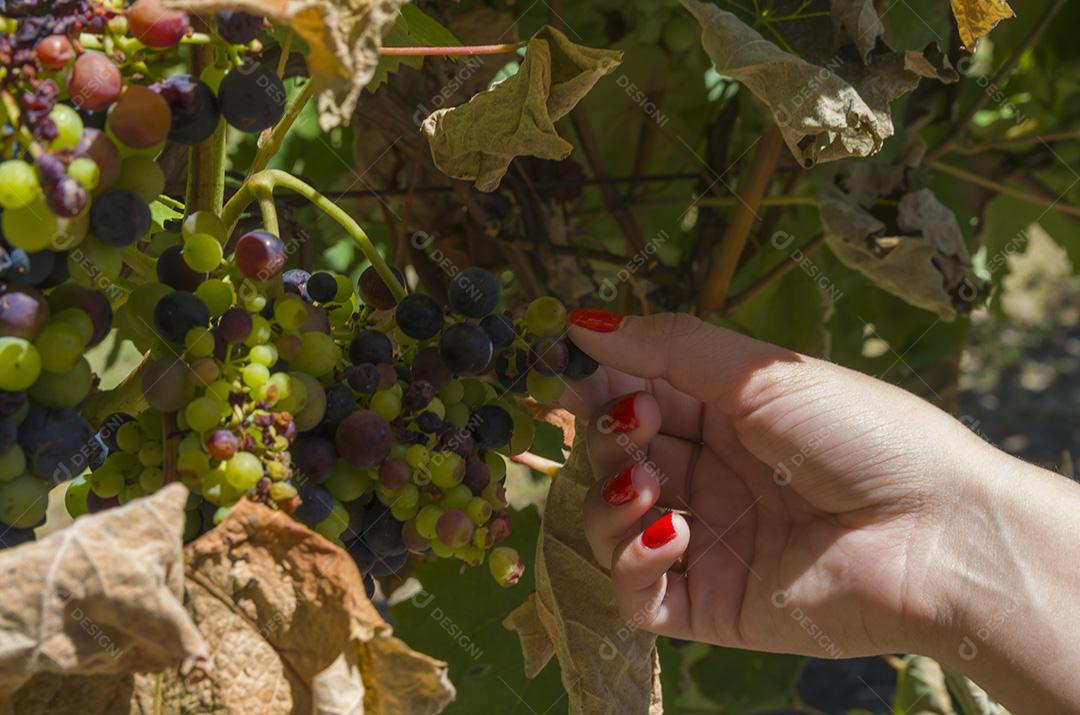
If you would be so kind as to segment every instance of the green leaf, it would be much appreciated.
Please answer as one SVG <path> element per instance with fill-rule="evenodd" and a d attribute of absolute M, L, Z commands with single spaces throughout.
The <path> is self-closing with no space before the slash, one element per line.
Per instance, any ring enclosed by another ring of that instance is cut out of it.
<path fill-rule="evenodd" d="M 405 21 L 408 33 L 415 41 L 417 45 L 440 47 L 462 45 L 459 39 L 448 29 L 436 20 L 425 13 L 412 3 L 401 7 L 401 14 Z"/>
<path fill-rule="evenodd" d="M 760 709 L 782 707 L 795 701 L 795 683 L 800 670 L 807 659 L 803 656 L 746 651 L 737 649 L 714 647 L 706 657 L 696 662 L 689 669 L 689 673 L 700 692 L 714 702 L 721 713 L 743 713 Z"/>
<path fill-rule="evenodd" d="M 419 70 L 423 64 L 423 57 L 419 56 L 387 55 L 381 55 L 376 66 L 371 80 L 366 86 L 367 92 L 373 92 L 379 87 L 386 82 L 390 74 L 398 72 L 403 65 Z M 394 22 L 385 34 L 383 39 L 386 46 L 391 47 L 407 47 L 419 44 L 411 34 L 403 11 Z"/>
<path fill-rule="evenodd" d="M 502 620 L 534 591 L 535 546 L 538 532 L 538 516 L 535 508 L 513 513 L 513 531 L 503 544 L 518 549 L 526 566 L 525 574 L 517 585 L 504 590 L 495 583 L 486 565 L 469 568 L 456 559 L 442 559 L 420 565 L 414 574 L 423 586 L 423 591 L 391 608 L 396 635 L 415 649 L 448 662 L 451 681 L 457 689 L 457 699 L 443 712 L 447 715 L 481 713 L 514 713 L 528 715 L 533 711 L 553 714 L 566 712 L 566 700 L 557 664 L 548 666 L 533 680 L 527 680 L 518 636 L 502 625 Z"/>
<path fill-rule="evenodd" d="M 945 683 L 945 678 L 941 666 L 931 658 L 915 655 L 909 655 L 904 658 L 904 668 L 899 671 L 896 692 L 894 698 L 894 707 L 897 712 L 905 713 L 910 712 L 925 715 L 933 714 L 942 715 L 954 715 L 955 711 Z"/>

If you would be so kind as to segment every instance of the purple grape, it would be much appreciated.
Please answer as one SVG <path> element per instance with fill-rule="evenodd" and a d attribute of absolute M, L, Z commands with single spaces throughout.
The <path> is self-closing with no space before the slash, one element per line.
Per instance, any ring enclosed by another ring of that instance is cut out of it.
<path fill-rule="evenodd" d="M 94 432 L 87 421 L 73 409 L 47 409 L 32 407 L 18 429 L 18 440 L 26 455 L 29 469 L 35 476 L 52 484 L 56 484 L 72 478 L 80 473 L 87 467 L 91 443 L 94 439 Z"/>
<path fill-rule="evenodd" d="M 337 459 L 337 453 L 333 443 L 326 439 L 315 436 L 306 436 L 297 440 L 291 447 L 292 462 L 294 466 L 304 478 L 315 483 L 322 483 L 330 476 L 334 469 Z"/>
<path fill-rule="evenodd" d="M 398 328 L 408 336 L 416 340 L 427 340 L 439 333 L 443 325 L 443 312 L 439 305 L 430 297 L 422 294 L 414 294 L 405 297 L 397 306 L 395 310 L 395 318 Z"/>
<path fill-rule="evenodd" d="M 396 303 L 392 293 L 374 267 L 368 267 L 361 275 L 358 282 L 358 290 L 361 298 L 365 305 L 377 310 L 388 310 L 394 308 Z M 397 279 L 400 285 L 405 286 L 404 276 L 395 268 L 391 268 L 391 271 Z"/>
<path fill-rule="evenodd" d="M 311 299 L 317 302 L 322 303 L 332 302 L 337 294 L 338 284 L 336 279 L 333 274 L 324 271 L 320 271 L 311 275 L 308 284 L 308 291 Z"/>
<path fill-rule="evenodd" d="M 511 346 L 516 338 L 517 334 L 513 323 L 507 316 L 500 314 L 490 315 L 481 320 L 480 325 L 485 331 L 491 339 L 494 351 L 501 351 Z"/>
<path fill-rule="evenodd" d="M 394 458 L 388 458 L 382 462 L 379 468 L 379 481 L 381 485 L 387 489 L 394 490 L 401 488 L 410 481 L 411 475 L 411 471 L 408 465 L 403 460 Z"/>
<path fill-rule="evenodd" d="M 412 383 L 406 388 L 402 400 L 402 406 L 406 412 L 411 413 L 418 412 L 428 405 L 436 397 L 436 390 L 430 383 L 420 380 Z"/>
<path fill-rule="evenodd" d="M 439 343 L 439 354 L 448 369 L 457 375 L 475 375 L 483 372 L 490 363 L 493 352 L 492 341 L 486 332 L 477 325 L 469 323 L 451 325 L 443 331 Z"/>
<path fill-rule="evenodd" d="M 291 269 L 282 273 L 282 278 L 285 292 L 294 294 L 299 296 L 310 303 L 310 297 L 307 288 L 307 284 L 310 279 L 310 274 L 306 271 L 302 269 Z"/>
<path fill-rule="evenodd" d="M 17 337 L 32 340 L 38 335 L 48 322 L 51 308 L 39 291 L 30 286 L 8 285 L 4 286 L 0 285 L 0 335 Z"/>
<path fill-rule="evenodd" d="M 469 420 L 470 430 L 478 445 L 485 450 L 495 450 L 509 443 L 513 429 L 513 420 L 510 414 L 504 409 L 496 405 L 485 405 L 476 409 L 472 414 Z"/>
<path fill-rule="evenodd" d="M 264 281 L 271 280 L 282 273 L 287 256 L 285 245 L 280 238 L 266 231 L 256 230 L 244 234 L 238 241 L 235 248 L 234 257 L 235 264 L 242 274 L 251 280 Z"/>
<path fill-rule="evenodd" d="M 218 11 L 215 15 L 218 35 L 228 43 L 245 45 L 255 39 L 263 27 L 264 19 L 260 16 L 255 15 L 240 11 Z"/>
<path fill-rule="evenodd" d="M 439 349 L 433 346 L 422 348 L 414 357 L 411 367 L 411 377 L 420 380 L 424 380 L 432 384 L 437 391 L 441 390 L 451 382 L 453 375 L 443 361 L 439 354 Z"/>
<path fill-rule="evenodd" d="M 402 522 L 395 519 L 382 504 L 365 511 L 365 515 L 361 540 L 377 557 L 384 558 L 404 553 L 406 549 L 402 537 Z"/>
<path fill-rule="evenodd" d="M 162 297 L 154 308 L 154 321 L 156 330 L 169 341 L 176 343 L 183 343 L 188 330 L 198 327 L 206 327 L 210 320 L 210 312 L 203 301 L 190 292 L 175 291 Z"/>
<path fill-rule="evenodd" d="M 303 523 L 312 526 L 328 518 L 332 512 L 334 500 L 329 491 L 322 484 L 308 483 L 303 483 L 297 489 L 302 502 L 293 513 L 294 517 Z"/>
<path fill-rule="evenodd" d="M 208 85 L 190 74 L 179 74 L 168 78 L 152 88 L 160 94 L 167 102 L 171 111 L 171 123 L 168 139 L 173 142 L 190 146 L 203 142 L 213 134 L 219 124 L 221 115 L 217 99 Z"/>
<path fill-rule="evenodd" d="M 226 121 L 238 130 L 249 133 L 256 133 L 274 126 L 285 112 L 286 94 L 282 81 L 273 68 L 258 62 L 250 62 L 229 72 L 222 81 L 218 93 L 219 106 Z"/>
<path fill-rule="evenodd" d="M 181 245 L 177 244 L 164 249 L 158 259 L 156 266 L 158 280 L 176 290 L 194 292 L 200 284 L 208 278 L 208 274 L 197 272 L 191 268 L 183 258 Z"/>
<path fill-rule="evenodd" d="M 532 346 L 533 359 L 532 368 L 538 373 L 549 377 L 563 374 L 569 362 L 569 349 L 565 341 L 557 337 L 543 337 L 534 342 Z"/>
<path fill-rule="evenodd" d="M 500 289 L 497 279 L 489 272 L 479 267 L 471 267 L 463 270 L 453 278 L 448 291 L 448 301 L 450 309 L 455 313 L 473 318 L 483 318 L 492 312 L 498 304 L 500 296 Z"/>
<path fill-rule="evenodd" d="M 91 208 L 91 228 L 95 237 L 104 244 L 114 247 L 124 247 L 133 244 L 147 234 L 151 227 L 152 219 L 149 207 L 138 195 L 125 189 L 113 189 L 93 201 Z"/>
<path fill-rule="evenodd" d="M 227 309 L 219 319 L 218 332 L 225 341 L 230 344 L 239 344 L 248 338 L 253 328 L 252 317 L 244 310 L 235 306 Z"/>
<path fill-rule="evenodd" d="M 569 358 L 566 368 L 563 373 L 566 378 L 577 380 L 584 379 L 595 373 L 598 368 L 598 363 L 584 352 L 571 340 L 567 339 L 566 341 L 569 352 Z"/>
<path fill-rule="evenodd" d="M 349 359 L 354 365 L 367 364 L 393 363 L 393 345 L 389 338 L 383 333 L 375 330 L 362 330 L 354 336 L 349 346 L 348 353 Z"/>
<path fill-rule="evenodd" d="M 390 427 L 382 417 L 370 410 L 361 410 L 353 413 L 339 424 L 334 437 L 338 451 L 342 458 L 353 467 L 359 469 L 366 469 L 378 466 L 389 453 L 392 443 L 392 436 Z"/>
<path fill-rule="evenodd" d="M 71 308 L 77 308 L 85 312 L 91 319 L 93 326 L 92 338 L 86 347 L 93 347 L 105 339 L 112 327 L 113 313 L 109 299 L 101 292 L 70 283 L 66 283 L 55 288 L 50 294 L 48 299 L 51 310 L 57 312 Z"/>
<path fill-rule="evenodd" d="M 350 366 L 345 369 L 344 375 L 351 388 L 357 392 L 367 394 L 375 391 L 379 388 L 381 376 L 377 367 L 369 363 Z"/>

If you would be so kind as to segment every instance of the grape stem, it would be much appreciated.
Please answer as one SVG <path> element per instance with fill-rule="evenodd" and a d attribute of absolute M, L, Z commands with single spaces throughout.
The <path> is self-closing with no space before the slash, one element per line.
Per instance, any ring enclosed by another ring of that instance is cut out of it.
<path fill-rule="evenodd" d="M 259 172 L 249 177 L 225 205 L 221 215 L 225 224 L 231 231 L 238 221 L 242 213 L 252 201 L 259 200 L 262 208 L 261 192 L 272 194 L 275 189 L 282 188 L 293 192 L 308 200 L 311 204 L 336 221 L 353 239 L 388 287 L 396 302 L 404 298 L 405 290 L 362 228 L 342 209 L 304 181 L 281 170 L 270 169 Z"/>
<path fill-rule="evenodd" d="M 147 48 L 148 47 L 136 38 L 113 37 L 114 45 L 127 55 Z M 107 51 L 106 43 L 101 36 L 90 33 L 80 33 L 78 40 L 79 44 L 86 49 Z M 215 42 L 214 38 L 206 33 L 196 32 L 182 38 L 179 43 L 190 45 L 208 45 Z"/>
<path fill-rule="evenodd" d="M 309 80 L 301 89 L 280 121 L 271 129 L 263 132 L 258 139 L 256 154 L 249 169 L 249 176 L 264 170 L 267 166 L 271 158 L 279 152 L 286 136 L 307 103 L 313 94 L 313 83 Z"/>
<path fill-rule="evenodd" d="M 469 56 L 514 53 L 526 43 L 505 43 L 503 44 L 463 46 L 421 47 L 380 47 L 378 54 L 384 56 Z"/>
<path fill-rule="evenodd" d="M 253 190 L 257 198 L 258 203 L 263 222 L 264 229 L 276 236 L 280 236 L 280 229 L 275 202 L 273 196 L 273 186 L 267 186 L 263 183 L 254 185 Z"/>

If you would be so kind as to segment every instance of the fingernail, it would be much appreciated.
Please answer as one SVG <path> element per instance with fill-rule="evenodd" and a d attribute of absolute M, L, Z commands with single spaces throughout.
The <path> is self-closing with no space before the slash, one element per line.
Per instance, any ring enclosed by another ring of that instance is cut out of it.
<path fill-rule="evenodd" d="M 638 494 L 634 486 L 632 477 L 634 466 L 632 465 L 625 469 L 609 481 L 604 487 L 602 491 L 602 495 L 605 501 L 611 505 L 620 505 L 625 504 L 635 499 Z"/>
<path fill-rule="evenodd" d="M 642 533 L 641 539 L 644 546 L 650 549 L 656 549 L 670 542 L 676 536 L 676 532 L 673 522 L 673 514 L 669 512 L 651 525 Z"/>
<path fill-rule="evenodd" d="M 623 398 L 612 407 L 608 414 L 612 421 L 610 427 L 613 432 L 622 434 L 629 432 L 638 427 L 639 423 L 636 414 L 635 404 L 636 400 L 636 392 Z"/>
<path fill-rule="evenodd" d="M 594 332 L 609 333 L 617 330 L 624 318 L 621 314 L 599 309 L 575 309 L 570 312 L 568 319 L 571 324 Z"/>

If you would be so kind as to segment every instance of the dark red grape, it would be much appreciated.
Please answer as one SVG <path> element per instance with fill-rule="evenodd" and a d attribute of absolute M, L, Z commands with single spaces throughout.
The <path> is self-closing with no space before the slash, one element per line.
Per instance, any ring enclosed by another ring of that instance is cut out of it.
<path fill-rule="evenodd" d="M 357 392 L 362 393 L 371 393 L 379 388 L 380 380 L 380 374 L 377 367 L 369 363 L 350 366 L 345 369 L 344 374 L 346 380 L 351 388 Z"/>
<path fill-rule="evenodd" d="M 87 466 L 94 432 L 87 421 L 73 409 L 47 409 L 32 407 L 19 427 L 18 436 L 19 442 L 27 458 L 28 468 L 35 476 L 52 484 L 63 482 L 81 473 Z"/>
<path fill-rule="evenodd" d="M 64 176 L 54 184 L 43 186 L 46 202 L 52 212 L 62 218 L 72 218 L 80 214 L 87 204 L 88 196 L 86 189 L 81 183 L 71 176 Z"/>
<path fill-rule="evenodd" d="M 307 482 L 298 486 L 298 492 L 302 502 L 293 514 L 298 520 L 310 526 L 314 525 L 328 518 L 332 512 L 334 501 L 329 491 L 323 485 Z"/>
<path fill-rule="evenodd" d="M 554 336 L 541 338 L 534 342 L 532 346 L 532 369 L 545 376 L 555 376 L 563 373 L 569 362 L 569 348 L 563 339 Z"/>
<path fill-rule="evenodd" d="M 167 247 L 159 256 L 156 266 L 156 273 L 159 280 L 173 289 L 194 292 L 202 282 L 208 278 L 208 274 L 194 271 L 183 258 L 182 245 L 177 244 Z"/>
<path fill-rule="evenodd" d="M 437 335 L 443 325 L 443 312 L 439 305 L 430 297 L 422 294 L 415 294 L 404 297 L 395 310 L 395 318 L 398 328 L 408 336 L 416 340 L 427 340 Z"/>
<path fill-rule="evenodd" d="M 495 370 L 496 376 L 502 386 L 514 394 L 522 394 L 528 391 L 526 383 L 529 366 L 528 355 L 524 350 L 516 350 L 511 355 L 501 354 L 495 359 Z"/>
<path fill-rule="evenodd" d="M 245 276 L 252 280 L 267 281 L 277 277 L 283 271 L 287 256 L 285 245 L 277 236 L 262 230 L 254 230 L 243 235 L 236 244 L 234 259 L 237 267 Z"/>
<path fill-rule="evenodd" d="M 495 351 L 501 351 L 512 345 L 517 336 L 513 322 L 506 315 L 498 314 L 488 316 L 481 320 L 480 325 L 490 337 Z"/>
<path fill-rule="evenodd" d="M 307 285 L 310 278 L 310 273 L 302 269 L 291 269 L 282 273 L 282 279 L 285 292 L 294 294 L 299 296 L 305 300 L 310 302 L 310 298 L 307 289 Z"/>
<path fill-rule="evenodd" d="M 392 458 L 388 458 L 379 466 L 379 481 L 381 485 L 387 489 L 395 490 L 401 488 L 410 481 L 411 475 L 411 471 L 407 463 L 400 459 Z"/>
<path fill-rule="evenodd" d="M 468 515 L 463 510 L 453 509 L 445 512 L 440 516 L 436 524 L 436 533 L 440 541 L 445 545 L 451 548 L 458 548 L 464 546 L 470 542 L 474 531 L 474 525 Z"/>
<path fill-rule="evenodd" d="M 172 113 L 168 102 L 160 95 L 147 87 L 139 85 L 128 85 L 109 111 L 108 118 L 108 125 L 117 139 L 125 145 L 138 149 L 146 149 L 162 144 L 169 134 L 172 123 Z"/>
<path fill-rule="evenodd" d="M 348 351 L 349 359 L 354 365 L 392 363 L 393 359 L 393 345 L 388 337 L 384 333 L 373 330 L 363 330 L 356 334 L 350 343 Z"/>
<path fill-rule="evenodd" d="M 490 363 L 493 352 L 492 341 L 486 332 L 476 324 L 462 323 L 449 326 L 443 331 L 439 343 L 439 355 L 449 370 L 458 375 L 474 375 L 483 372 Z"/>
<path fill-rule="evenodd" d="M 490 469 L 484 461 L 475 459 L 468 461 L 463 482 L 470 488 L 474 495 L 479 495 L 483 490 L 491 482 L 491 476 Z"/>
<path fill-rule="evenodd" d="M 341 457 L 354 468 L 366 469 L 378 466 L 389 453 L 392 442 L 392 434 L 389 426 L 381 416 L 371 410 L 360 410 L 352 414 L 341 422 L 336 431 L 336 446 Z"/>
<path fill-rule="evenodd" d="M 114 189 L 97 198 L 91 206 L 91 228 L 96 238 L 106 245 L 114 247 L 124 247 L 135 243 L 149 232 L 152 221 L 150 210 L 146 202 L 134 192 L 124 189 Z"/>
<path fill-rule="evenodd" d="M 131 34 L 149 47 L 158 48 L 169 48 L 179 43 L 186 33 L 190 25 L 186 12 L 167 9 L 160 0 L 138 0 L 126 11 Z"/>
<path fill-rule="evenodd" d="M 479 447 L 485 450 L 495 450 L 509 443 L 513 430 L 513 420 L 510 414 L 504 409 L 496 405 L 485 405 L 476 409 L 471 415 L 468 423 L 469 428 Z"/>
<path fill-rule="evenodd" d="M 108 298 L 101 292 L 70 283 L 66 283 L 55 288 L 49 295 L 48 301 L 52 311 L 57 312 L 70 308 L 77 308 L 84 311 L 91 319 L 93 326 L 93 333 L 88 348 L 100 343 L 108 334 L 112 326 L 113 314 L 112 308 Z"/>
<path fill-rule="evenodd" d="M 563 373 L 566 378 L 577 380 L 584 379 L 595 373 L 598 368 L 598 363 L 592 358 L 585 353 L 571 340 L 567 339 L 566 341 L 569 352 L 569 357 L 567 366 Z"/>
<path fill-rule="evenodd" d="M 32 340 L 38 335 L 48 322 L 50 312 L 49 305 L 38 290 L 30 286 L 8 285 L 0 288 L 0 335 L 17 337 Z"/>
<path fill-rule="evenodd" d="M 451 311 L 472 318 L 482 318 L 488 315 L 497 307 L 500 296 L 500 289 L 497 279 L 489 272 L 479 267 L 471 267 L 463 270 L 453 278 L 448 291 L 448 301 Z"/>
<path fill-rule="evenodd" d="M 356 397 L 348 386 L 339 383 L 335 383 L 325 387 L 326 405 L 323 420 L 324 425 L 336 429 L 337 425 L 352 413 L 356 406 Z"/>
<path fill-rule="evenodd" d="M 220 121 L 220 111 L 216 97 L 207 84 L 189 74 L 180 74 L 170 77 L 155 87 L 156 91 L 165 99 L 171 111 L 171 121 L 168 136 L 170 141 L 186 145 L 198 144 L 210 137 L 216 129 Z"/>
<path fill-rule="evenodd" d="M 317 302 L 322 303 L 331 302 L 336 295 L 338 286 L 337 281 L 331 272 L 320 271 L 311 275 L 307 283 L 307 291 L 311 299 Z"/>
<path fill-rule="evenodd" d="M 72 62 L 75 56 L 74 48 L 66 35 L 51 35 L 41 40 L 35 48 L 36 55 L 43 68 L 50 71 L 54 71 L 62 69 Z"/>
<path fill-rule="evenodd" d="M 402 402 L 402 406 L 405 411 L 409 413 L 413 413 L 418 412 L 430 404 L 435 397 L 437 392 L 434 387 L 430 383 L 421 380 L 411 383 L 406 389 L 403 395 Z"/>
<path fill-rule="evenodd" d="M 221 429 L 213 432 L 209 437 L 207 441 L 207 449 L 210 456 L 214 459 L 223 461 L 231 458 L 235 455 L 239 448 L 239 440 L 231 430 Z"/>
<path fill-rule="evenodd" d="M 291 451 L 293 467 L 298 471 L 301 478 L 316 483 L 322 483 L 332 474 L 337 460 L 337 452 L 333 443 L 329 440 L 315 436 L 306 436 L 299 439 L 292 445 Z"/>
<path fill-rule="evenodd" d="M 422 348 L 414 357 L 411 367 L 413 378 L 431 383 L 437 391 L 441 390 L 451 382 L 453 375 L 440 356 L 439 349 L 433 346 Z"/>
<path fill-rule="evenodd" d="M 173 291 L 160 299 L 154 309 L 154 319 L 155 327 L 160 334 L 168 340 L 175 343 L 183 343 L 186 335 L 189 330 L 196 327 L 206 327 L 210 319 L 209 310 L 203 301 L 191 293 L 183 291 Z"/>
<path fill-rule="evenodd" d="M 98 184 L 99 190 L 111 188 L 120 177 L 122 169 L 122 159 L 114 144 L 103 131 L 93 128 L 85 128 L 81 139 L 75 150 L 76 156 L 84 156 L 93 159 L 98 166 L 100 173 Z"/>
<path fill-rule="evenodd" d="M 388 310 L 394 308 L 396 302 L 390 290 L 383 281 L 374 267 L 369 266 L 361 275 L 358 282 L 358 290 L 361 298 L 365 305 L 377 310 Z M 395 268 L 390 268 L 401 286 L 405 285 L 404 276 Z"/>
<path fill-rule="evenodd" d="M 116 64 L 103 53 L 95 51 L 88 51 L 79 56 L 68 79 L 68 90 L 71 100 L 76 106 L 91 111 L 103 111 L 117 100 L 123 87 L 123 78 Z"/>
<path fill-rule="evenodd" d="M 225 341 L 230 344 L 239 344 L 248 338 L 253 328 L 253 322 L 250 314 L 238 307 L 233 306 L 227 309 L 219 319 L 218 332 Z"/>
<path fill-rule="evenodd" d="M 362 541 L 377 557 L 384 558 L 404 553 L 406 549 L 402 537 L 402 523 L 393 517 L 385 507 L 379 505 L 365 511 Z"/>
<path fill-rule="evenodd" d="M 218 93 L 219 104 L 225 120 L 232 126 L 244 132 L 256 133 L 274 126 L 284 114 L 286 95 L 284 85 L 274 70 L 261 63 L 250 62 L 240 67 L 232 70 L 222 80 Z"/>
<path fill-rule="evenodd" d="M 216 15 L 217 32 L 224 41 L 234 44 L 247 44 L 257 37 L 264 24 L 264 18 L 241 11 L 218 11 Z"/>

